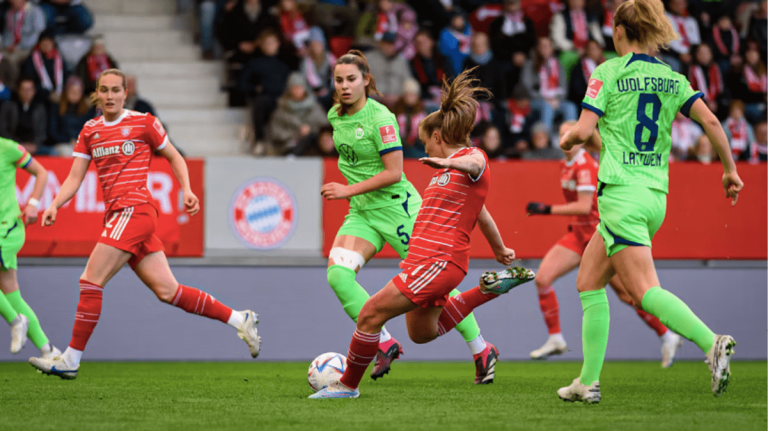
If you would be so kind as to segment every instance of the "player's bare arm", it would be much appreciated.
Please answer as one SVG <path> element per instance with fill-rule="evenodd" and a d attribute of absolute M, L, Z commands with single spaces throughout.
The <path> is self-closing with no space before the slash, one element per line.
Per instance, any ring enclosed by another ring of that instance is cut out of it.
<path fill-rule="evenodd" d="M 400 181 L 402 177 L 403 167 L 403 151 L 392 151 L 380 156 L 384 166 L 384 170 L 368 179 L 352 185 L 345 185 L 333 182 L 325 184 L 321 188 L 321 194 L 326 200 L 344 199 L 384 188 Z"/>
<path fill-rule="evenodd" d="M 162 155 L 169 161 L 174 175 L 181 185 L 183 193 L 183 198 L 187 213 L 194 215 L 200 210 L 199 200 L 196 195 L 192 192 L 190 184 L 188 169 L 185 160 L 169 140 L 168 140 L 165 146 L 158 152 Z"/>
<path fill-rule="evenodd" d="M 515 257 L 515 251 L 505 247 L 503 240 L 495 222 L 484 204 L 478 217 L 478 226 L 494 252 L 497 261 L 504 265 L 511 265 Z"/>
<path fill-rule="evenodd" d="M 25 170 L 32 175 L 35 176 L 35 181 L 32 193 L 28 200 L 24 212 L 25 222 L 26 226 L 37 222 L 39 201 L 41 197 L 47 182 L 48 174 L 47 170 L 39 162 L 33 158 Z"/>
<path fill-rule="evenodd" d="M 701 125 L 723 164 L 724 172 L 722 180 L 726 198 L 732 198 L 732 205 L 735 205 L 738 199 L 738 194 L 742 189 L 744 185 L 742 181 L 738 175 L 737 170 L 726 135 L 720 122 L 703 101 L 699 99 L 694 102 L 690 112 L 690 117 Z"/>
<path fill-rule="evenodd" d="M 593 138 L 599 118 L 595 113 L 587 109 L 584 109 L 576 125 L 569 131 L 563 134 L 560 141 L 560 148 L 566 151 L 570 150 L 573 146 L 582 144 Z"/>
<path fill-rule="evenodd" d="M 578 201 L 557 205 L 552 205 L 551 214 L 556 215 L 587 215 L 591 212 L 594 191 L 588 192 L 578 192 Z"/>
<path fill-rule="evenodd" d="M 485 159 L 479 154 L 472 154 L 469 155 L 458 157 L 454 159 L 448 158 L 429 157 L 421 158 L 420 162 L 436 169 L 442 169 L 444 168 L 457 170 L 461 172 L 469 174 L 471 177 L 476 178 L 482 173 L 485 166 Z"/>
<path fill-rule="evenodd" d="M 45 211 L 42 217 L 42 225 L 47 226 L 54 225 L 56 218 L 57 210 L 67 202 L 75 195 L 86 175 L 90 161 L 91 160 L 78 157 L 75 157 L 69 174 L 49 207 Z"/>

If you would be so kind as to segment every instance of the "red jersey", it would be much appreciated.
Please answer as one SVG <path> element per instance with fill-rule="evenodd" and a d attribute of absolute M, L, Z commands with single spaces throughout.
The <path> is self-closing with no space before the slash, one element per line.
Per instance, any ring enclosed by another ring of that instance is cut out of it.
<path fill-rule="evenodd" d="M 599 217 L 596 191 L 597 185 L 598 163 L 582 148 L 570 162 L 563 161 L 561 167 L 561 185 L 565 199 L 568 203 L 578 201 L 578 194 L 582 192 L 588 192 L 592 193 L 592 207 L 589 215 L 583 215 L 575 216 L 571 224 L 572 227 L 583 226 L 587 226 L 595 227 L 599 222 Z"/>
<path fill-rule="evenodd" d="M 102 116 L 87 122 L 79 136 L 72 155 L 93 161 L 97 169 L 107 213 L 120 209 L 148 203 L 154 206 L 154 202 L 146 184 L 148 171 L 153 151 L 164 148 L 168 141 L 167 135 L 162 125 L 153 115 L 124 110 L 123 114 L 114 122 L 107 122 Z"/>
<path fill-rule="evenodd" d="M 490 186 L 490 173 L 487 156 L 482 150 L 475 148 L 462 148 L 449 158 L 481 153 L 485 161 L 484 169 L 477 178 L 471 178 L 468 174 L 452 169 L 441 169 L 434 174 L 423 195 L 423 201 L 415 222 L 412 236 L 409 243 L 408 257 L 402 263 L 407 266 L 422 265 L 432 262 L 450 262 L 456 265 L 466 273 L 469 261 L 470 235 L 476 224 L 480 212 L 484 204 Z"/>

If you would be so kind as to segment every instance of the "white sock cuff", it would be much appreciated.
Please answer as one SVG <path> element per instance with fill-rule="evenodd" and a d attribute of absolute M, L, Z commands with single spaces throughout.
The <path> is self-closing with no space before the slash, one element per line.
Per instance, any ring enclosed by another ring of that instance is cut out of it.
<path fill-rule="evenodd" d="M 381 332 L 380 339 L 380 343 L 383 343 L 388 341 L 391 340 L 392 336 L 391 335 L 385 328 L 386 327 L 382 327 Z"/>
<path fill-rule="evenodd" d="M 467 343 L 472 354 L 472 355 L 476 355 L 482 353 L 487 347 L 486 343 L 481 334 L 473 340 Z"/>
<path fill-rule="evenodd" d="M 235 328 L 239 328 L 244 322 L 244 315 L 243 313 L 239 311 L 233 310 L 228 320 L 227 324 Z"/>

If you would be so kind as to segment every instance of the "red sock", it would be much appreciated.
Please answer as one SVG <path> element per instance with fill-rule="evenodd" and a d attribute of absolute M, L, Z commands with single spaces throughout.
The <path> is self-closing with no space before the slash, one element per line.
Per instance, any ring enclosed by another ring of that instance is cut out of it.
<path fill-rule="evenodd" d="M 550 335 L 560 333 L 561 331 L 559 317 L 559 306 L 555 291 L 550 285 L 544 288 L 538 288 L 539 302 L 542 313 Z"/>
<path fill-rule="evenodd" d="M 80 298 L 77 308 L 72 337 L 69 346 L 74 349 L 84 351 L 87 343 L 97 324 L 99 319 L 102 306 L 103 288 L 97 285 L 82 279 L 79 280 L 80 292 Z"/>
<path fill-rule="evenodd" d="M 347 357 L 347 367 L 340 380 L 344 385 L 352 389 L 358 388 L 359 384 L 363 377 L 367 368 L 377 354 L 379 343 L 380 333 L 373 334 L 369 334 L 356 330 L 351 341 Z"/>
<path fill-rule="evenodd" d="M 438 334 L 441 336 L 450 331 L 477 307 L 499 296 L 499 295 L 491 293 L 485 294 L 480 291 L 478 286 L 465 292 L 450 298 L 444 307 L 438 321 Z"/>
<path fill-rule="evenodd" d="M 232 309 L 223 304 L 210 295 L 197 289 L 179 284 L 177 291 L 171 304 L 187 312 L 200 315 L 227 323 L 232 313 Z"/>
<path fill-rule="evenodd" d="M 656 332 L 659 337 L 663 335 L 667 332 L 668 328 L 662 324 L 660 320 L 656 317 L 640 309 L 636 309 L 638 316 L 650 327 Z"/>

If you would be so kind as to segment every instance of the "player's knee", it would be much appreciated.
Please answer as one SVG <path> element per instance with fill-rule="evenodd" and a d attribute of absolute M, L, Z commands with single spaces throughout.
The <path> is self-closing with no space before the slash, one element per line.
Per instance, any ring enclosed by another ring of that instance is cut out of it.
<path fill-rule="evenodd" d="M 547 272 L 540 272 L 536 274 L 535 283 L 539 291 L 546 289 L 550 287 L 554 281 L 551 278 Z"/>
<path fill-rule="evenodd" d="M 437 338 L 437 331 L 434 331 L 434 334 L 424 330 L 424 328 L 413 328 L 409 327 L 408 330 L 410 339 L 417 344 L 425 344 L 430 342 Z"/>
<path fill-rule="evenodd" d="M 174 298 L 178 288 L 178 285 L 162 284 L 156 284 L 158 285 L 149 286 L 151 290 L 155 293 L 156 297 L 162 302 L 167 303 L 171 303 Z"/>
<path fill-rule="evenodd" d="M 351 273 L 348 269 L 338 265 L 332 265 L 327 271 L 327 280 L 332 289 L 336 290 L 341 287 L 345 285 L 349 280 L 354 280 L 356 274 L 352 271 Z"/>
<path fill-rule="evenodd" d="M 384 320 L 382 316 L 370 302 L 369 300 L 363 307 L 358 315 L 357 324 L 357 329 L 366 333 L 374 333 L 379 332 L 386 322 Z"/>

